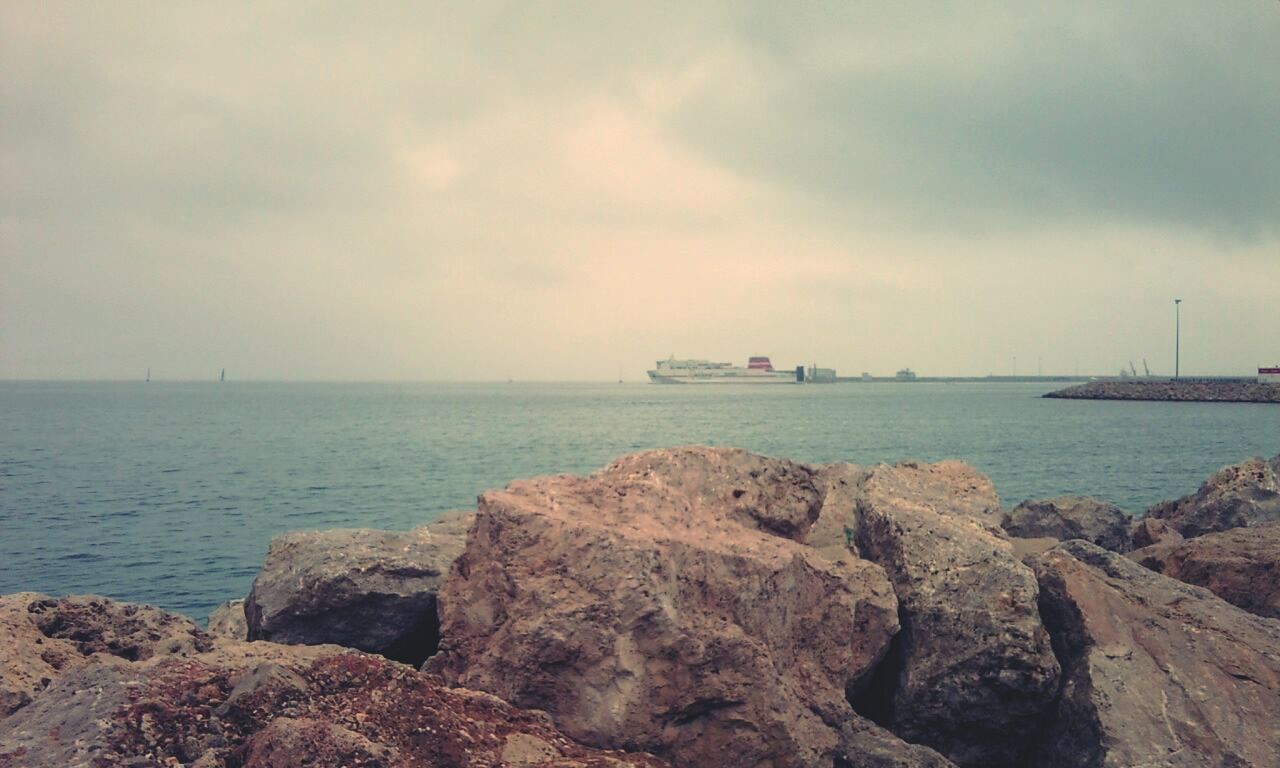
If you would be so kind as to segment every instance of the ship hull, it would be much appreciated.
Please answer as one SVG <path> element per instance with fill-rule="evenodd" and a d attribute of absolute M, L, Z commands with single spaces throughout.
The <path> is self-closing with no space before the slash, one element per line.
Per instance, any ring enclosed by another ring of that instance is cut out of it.
<path fill-rule="evenodd" d="M 733 373 L 717 375 L 716 374 L 670 375 L 651 370 L 647 372 L 650 382 L 660 384 L 746 384 L 758 385 L 765 384 L 789 384 L 798 383 L 794 373 L 780 372 L 771 372 L 759 375 Z"/>

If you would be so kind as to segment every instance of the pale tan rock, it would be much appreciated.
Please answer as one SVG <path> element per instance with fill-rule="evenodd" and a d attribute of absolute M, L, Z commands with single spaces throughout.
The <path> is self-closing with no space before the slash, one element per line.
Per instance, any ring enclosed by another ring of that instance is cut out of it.
<path fill-rule="evenodd" d="M 843 552 L 833 558 L 801 543 L 822 510 L 823 493 L 811 468 L 728 449 L 686 448 L 626 456 L 591 477 L 556 476 L 512 483 L 503 491 L 485 493 L 467 544 L 441 594 L 442 647 L 426 667 L 452 684 L 489 691 L 519 706 L 547 710 L 564 733 L 589 744 L 633 745 L 689 766 L 739 765 L 830 766 L 843 747 L 839 727 L 854 718 L 844 692 L 858 687 L 885 652 L 897 626 L 896 600 L 881 568 Z"/>
<path fill-rule="evenodd" d="M 207 622 L 207 630 L 212 636 L 238 640 L 248 640 L 248 626 L 244 608 L 245 599 L 235 599 L 220 604 L 210 615 Z"/>
<path fill-rule="evenodd" d="M 1192 539 L 1168 541 L 1130 553 L 1131 559 L 1152 570 L 1183 582 L 1207 588 L 1223 599 L 1251 613 L 1274 619 L 1280 619 L 1280 523 L 1205 534 Z"/>

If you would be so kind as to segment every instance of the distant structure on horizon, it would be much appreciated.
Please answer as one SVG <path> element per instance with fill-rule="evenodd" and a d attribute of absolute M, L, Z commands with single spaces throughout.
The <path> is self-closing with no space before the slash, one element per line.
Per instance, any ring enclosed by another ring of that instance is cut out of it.
<path fill-rule="evenodd" d="M 1273 384 L 1280 384 L 1280 365 L 1270 367 L 1258 367 L 1257 378 L 1258 383 Z"/>

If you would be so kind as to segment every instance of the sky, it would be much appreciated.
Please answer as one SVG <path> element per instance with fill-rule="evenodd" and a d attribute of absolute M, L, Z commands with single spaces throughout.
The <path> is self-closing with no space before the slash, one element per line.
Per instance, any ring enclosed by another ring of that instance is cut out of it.
<path fill-rule="evenodd" d="M 922 375 L 1115 373 L 1130 361 L 1167 375 L 1175 363 L 1175 297 L 1181 301 L 1181 373 L 1243 374 L 1280 361 L 1280 9 L 1278 0 L 1039 3 L 805 2 L 128 3 L 4 2 L 0 2 L 0 379 L 172 379 L 309 380 L 641 380 L 654 361 L 671 355 L 733 361 L 769 354 L 777 367 L 811 364 L 887 376 L 907 365 Z"/>

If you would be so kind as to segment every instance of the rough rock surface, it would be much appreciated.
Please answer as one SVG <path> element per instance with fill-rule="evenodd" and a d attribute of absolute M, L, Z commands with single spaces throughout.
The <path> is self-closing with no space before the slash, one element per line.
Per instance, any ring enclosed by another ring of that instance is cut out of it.
<path fill-rule="evenodd" d="M 684 448 L 628 456 L 589 477 L 559 476 L 514 482 L 502 491 L 484 494 L 465 549 L 440 596 L 443 643 L 427 666 L 452 684 L 489 691 L 519 706 L 545 709 L 565 733 L 582 741 L 652 751 L 685 766 L 754 765 L 827 767 L 859 741 L 839 733 L 856 719 L 845 696 L 860 685 L 883 656 L 898 625 L 896 600 L 881 568 L 843 552 L 835 559 L 799 542 L 822 512 L 823 486 L 808 467 L 728 449 Z"/>
<path fill-rule="evenodd" d="M 1145 567 L 1181 581 L 1203 587 L 1236 606 L 1261 616 L 1280 619 L 1280 523 L 1208 534 L 1183 541 L 1172 541 L 1135 551 L 1129 556 Z"/>
<path fill-rule="evenodd" d="M 1148 517 L 1164 520 L 1184 536 L 1190 538 L 1215 531 L 1280 522 L 1280 455 L 1270 460 L 1255 458 L 1225 468 L 1212 475 L 1193 495 L 1155 505 L 1147 513 Z"/>
<path fill-rule="evenodd" d="M 860 524 L 856 543 L 864 557 L 885 566 L 901 603 L 902 629 L 880 685 L 857 702 L 859 710 L 888 725 L 892 731 L 908 741 L 928 744 L 962 766 L 1024 766 L 1042 717 L 1055 695 L 1059 668 L 1037 610 L 1038 587 L 1033 572 L 1019 560 L 1006 536 L 992 523 L 1000 504 L 989 484 L 977 482 L 979 475 L 965 464 L 877 466 L 865 482 L 859 496 Z"/>
<path fill-rule="evenodd" d="M 1117 506 L 1088 497 L 1076 496 L 1063 496 L 1050 499 L 1024 501 L 1003 517 L 1001 525 L 1011 536 L 1023 538 L 1053 537 L 1060 540 L 1085 539 L 1106 549 L 1122 553 L 1129 551 L 1131 544 L 1130 532 L 1131 518 Z"/>
<path fill-rule="evenodd" d="M 287 533 L 274 539 L 245 604 L 249 639 L 295 644 L 338 644 L 418 665 L 434 652 L 440 638 L 435 597 L 452 562 L 462 550 L 470 515 L 452 515 L 438 523 L 403 532 L 352 529 Z"/>
<path fill-rule="evenodd" d="M 1213 766 L 1278 766 L 1280 762 L 1280 623 L 1247 613 L 1202 590 L 1152 572 L 1125 558 L 1082 541 L 1069 541 L 1040 556 L 1036 563 L 1041 589 L 1042 608 L 1064 667 L 1064 684 L 1056 712 L 1042 746 L 1039 765 L 1048 768 L 1159 766 L 1170 768 Z"/>
<path fill-rule="evenodd" d="M 93 655 L 104 654 L 131 660 L 141 660 L 157 656 L 183 656 L 209 650 L 213 640 L 189 620 L 153 607 L 120 603 L 94 596 L 76 596 L 57 599 L 34 593 L 17 593 L 0 598 L 0 719 L 5 717 L 27 704 L 55 678 L 85 663 Z"/>
<path fill-rule="evenodd" d="M 652 756 L 595 750 L 574 743 L 555 730 L 544 715 L 517 710 L 489 695 L 444 687 L 438 680 L 386 659 L 328 646 L 293 646 L 220 640 L 215 651 L 184 659 L 170 657 L 132 663 L 102 655 L 60 678 L 30 705 L 0 724 L 0 768 L 31 766 L 191 765 L 197 768 L 232 765 L 248 768 L 281 768 L 299 766 L 432 766 L 436 768 L 491 768 L 520 765 L 565 768 L 660 768 L 666 764 Z"/>
<path fill-rule="evenodd" d="M 209 634 L 219 637 L 236 640 L 248 640 L 248 626 L 244 608 L 245 604 L 245 599 L 236 599 L 222 603 L 208 616 L 207 627 Z"/>
<path fill-rule="evenodd" d="M 1156 518 L 1144 517 L 1135 522 L 1131 532 L 1132 549 L 1136 550 L 1158 544 L 1183 541 L 1184 537 L 1170 526 L 1166 521 Z"/>

